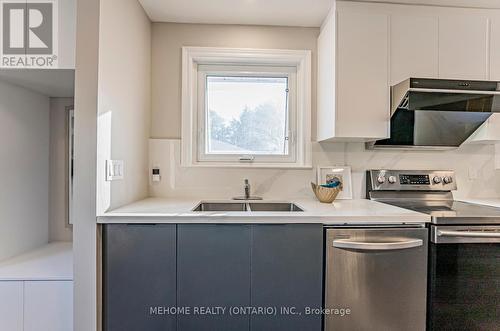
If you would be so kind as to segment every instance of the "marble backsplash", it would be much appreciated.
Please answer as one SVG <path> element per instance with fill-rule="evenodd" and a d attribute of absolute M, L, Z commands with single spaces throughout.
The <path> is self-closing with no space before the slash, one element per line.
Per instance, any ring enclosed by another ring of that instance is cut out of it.
<path fill-rule="evenodd" d="M 454 197 L 461 198 L 489 198 L 500 197 L 500 170 L 496 170 L 498 161 L 495 157 L 495 145 L 465 145 L 456 150 L 446 151 L 383 151 L 366 150 L 363 143 L 313 143 L 313 169 L 272 169 L 180 167 L 180 139 L 150 139 L 149 146 L 150 167 L 155 166 L 160 167 L 162 177 L 159 183 L 150 182 L 149 195 L 153 197 L 193 197 L 207 199 L 226 199 L 242 194 L 244 178 L 248 178 L 252 186 L 252 194 L 269 199 L 287 199 L 313 197 L 309 182 L 316 179 L 316 166 L 348 165 L 352 167 L 352 189 L 354 198 L 365 198 L 365 170 L 370 169 L 415 169 L 456 170 L 458 188 Z"/>

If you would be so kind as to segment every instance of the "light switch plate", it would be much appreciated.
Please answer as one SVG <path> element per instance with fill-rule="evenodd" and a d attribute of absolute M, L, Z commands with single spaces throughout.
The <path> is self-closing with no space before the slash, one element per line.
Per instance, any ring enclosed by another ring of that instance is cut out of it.
<path fill-rule="evenodd" d="M 107 160 L 106 163 L 106 180 L 109 181 L 120 180 L 124 178 L 124 161 L 122 160 Z"/>

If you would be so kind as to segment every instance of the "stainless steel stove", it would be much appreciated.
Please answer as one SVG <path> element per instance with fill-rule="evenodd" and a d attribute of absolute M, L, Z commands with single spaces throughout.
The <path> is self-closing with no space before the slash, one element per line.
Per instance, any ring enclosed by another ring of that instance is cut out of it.
<path fill-rule="evenodd" d="M 454 200 L 452 191 L 457 189 L 456 177 L 453 171 L 369 170 L 367 174 L 367 198 L 373 200 L 430 215 L 433 221 L 429 226 L 430 231 L 429 246 L 427 313 L 427 330 L 497 330 L 500 323 L 499 305 L 500 299 L 500 252 L 500 208 L 491 207 L 456 201 Z"/>
<path fill-rule="evenodd" d="M 500 224 L 500 208 L 491 207 L 456 201 L 453 197 L 452 191 L 457 189 L 454 171 L 416 171 L 394 170 L 369 170 L 367 177 L 367 193 L 369 199 L 378 201 L 430 215 L 434 224 L 467 224 L 471 225 L 488 224 Z"/>

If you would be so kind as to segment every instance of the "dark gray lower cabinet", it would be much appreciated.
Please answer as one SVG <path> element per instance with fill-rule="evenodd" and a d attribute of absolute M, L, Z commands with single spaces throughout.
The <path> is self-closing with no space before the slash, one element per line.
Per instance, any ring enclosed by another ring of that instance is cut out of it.
<path fill-rule="evenodd" d="M 135 331 L 140 330 L 157 331 L 168 331 L 176 329 L 176 316 L 157 314 L 158 307 L 176 306 L 176 225 L 161 224 L 155 225 L 137 225 L 113 224 L 103 226 L 103 325 L 104 331 Z"/>
<path fill-rule="evenodd" d="M 305 307 L 317 308 L 322 306 L 323 229 L 321 225 L 288 224 L 284 225 L 203 224 L 153 225 L 116 225 L 103 226 L 103 331 L 154 330 L 201 331 L 250 331 L 321 331 L 322 316 L 305 314 Z M 161 310 L 165 307 L 177 307 L 183 309 L 176 314 L 168 314 Z M 269 308 L 277 308 L 276 315 L 269 315 Z"/>
<path fill-rule="evenodd" d="M 251 315 L 251 330 L 256 331 L 308 331 L 321 330 L 322 324 L 322 317 L 318 315 L 306 315 L 306 307 L 319 308 L 322 304 L 323 235 L 322 225 L 286 224 L 288 225 L 254 225 L 252 237 L 251 280 L 251 301 L 253 307 L 276 307 L 278 311 L 277 316 L 257 315 Z"/>
<path fill-rule="evenodd" d="M 249 315 L 229 315 L 229 307 L 236 306 L 248 307 L 250 303 L 250 266 L 251 228 L 247 225 L 222 225 L 190 224 L 188 225 L 178 225 L 178 259 L 177 304 L 181 307 L 190 307 L 193 314 L 178 315 L 178 331 L 200 331 L 249 330 Z M 195 314 L 194 309 L 202 309 L 206 307 L 226 307 L 224 314 L 219 310 L 219 314 Z"/>

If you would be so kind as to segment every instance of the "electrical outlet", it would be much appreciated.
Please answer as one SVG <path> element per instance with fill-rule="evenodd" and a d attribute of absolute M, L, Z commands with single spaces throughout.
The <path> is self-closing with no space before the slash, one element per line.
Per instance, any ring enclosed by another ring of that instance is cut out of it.
<path fill-rule="evenodd" d="M 152 182 L 159 182 L 161 181 L 161 177 L 160 168 L 158 166 L 154 166 L 152 169 L 152 174 L 151 172 L 152 178 Z"/>
<path fill-rule="evenodd" d="M 124 161 L 122 160 L 107 160 L 106 163 L 106 180 L 109 181 L 120 180 L 124 178 Z"/>

